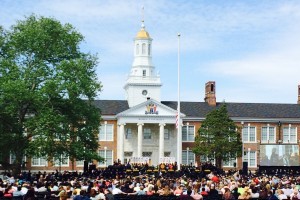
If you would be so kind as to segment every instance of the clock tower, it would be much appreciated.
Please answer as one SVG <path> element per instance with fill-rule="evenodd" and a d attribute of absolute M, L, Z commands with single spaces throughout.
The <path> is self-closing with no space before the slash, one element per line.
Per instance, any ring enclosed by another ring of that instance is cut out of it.
<path fill-rule="evenodd" d="M 137 105 L 145 101 L 149 98 L 154 99 L 160 103 L 160 89 L 162 85 L 159 74 L 157 74 L 153 65 L 152 60 L 152 39 L 147 31 L 145 30 L 144 21 L 142 21 L 141 28 L 134 39 L 134 58 L 130 73 L 125 84 L 124 88 L 126 92 L 126 98 L 130 107 Z"/>

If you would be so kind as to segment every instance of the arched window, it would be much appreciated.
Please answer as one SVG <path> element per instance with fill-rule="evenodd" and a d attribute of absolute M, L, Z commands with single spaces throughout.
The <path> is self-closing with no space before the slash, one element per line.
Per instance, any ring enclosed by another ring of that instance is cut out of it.
<path fill-rule="evenodd" d="M 139 52 L 139 44 L 136 44 L 136 53 L 138 56 Z"/>
<path fill-rule="evenodd" d="M 148 55 L 150 55 L 151 51 L 151 44 L 148 44 Z"/>
<path fill-rule="evenodd" d="M 214 84 L 211 84 L 211 92 L 215 91 L 214 90 Z"/>
<path fill-rule="evenodd" d="M 142 53 L 143 55 L 146 54 L 146 44 L 144 42 L 142 45 Z"/>

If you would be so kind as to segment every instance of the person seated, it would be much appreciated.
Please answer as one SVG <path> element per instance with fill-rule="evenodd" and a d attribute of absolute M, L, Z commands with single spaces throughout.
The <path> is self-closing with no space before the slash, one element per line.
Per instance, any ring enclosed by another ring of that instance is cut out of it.
<path fill-rule="evenodd" d="M 21 191 L 22 189 L 22 187 L 20 186 L 18 186 L 16 191 L 13 192 L 13 196 L 15 197 L 22 196 L 25 194 Z"/>
<path fill-rule="evenodd" d="M 203 197 L 198 190 L 198 188 L 194 188 L 194 194 L 191 195 L 191 197 L 195 200 L 202 200 L 203 198 Z"/>

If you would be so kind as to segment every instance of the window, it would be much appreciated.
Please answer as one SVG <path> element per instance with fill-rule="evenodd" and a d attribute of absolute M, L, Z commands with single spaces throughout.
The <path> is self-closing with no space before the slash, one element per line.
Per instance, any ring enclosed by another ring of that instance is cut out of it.
<path fill-rule="evenodd" d="M 80 166 L 78 167 L 84 166 L 84 160 L 76 160 L 76 166 Z"/>
<path fill-rule="evenodd" d="M 149 128 L 145 128 L 143 134 L 144 135 L 144 139 L 151 139 L 151 135 L 152 137 L 151 133 L 151 129 Z"/>
<path fill-rule="evenodd" d="M 256 167 L 256 152 L 254 151 L 247 151 L 245 152 L 244 153 L 243 160 L 244 162 L 248 162 L 248 167 Z"/>
<path fill-rule="evenodd" d="M 182 141 L 190 141 L 188 142 L 194 141 L 194 134 L 195 130 L 194 126 L 186 126 L 188 125 L 182 127 Z"/>
<path fill-rule="evenodd" d="M 124 152 L 124 157 L 132 157 L 133 153 L 134 152 Z"/>
<path fill-rule="evenodd" d="M 142 55 L 145 55 L 146 53 L 146 44 L 144 42 L 142 45 Z"/>
<path fill-rule="evenodd" d="M 255 142 L 256 140 L 256 127 L 254 127 L 249 125 L 244 127 L 243 126 L 242 132 L 243 142 Z"/>
<path fill-rule="evenodd" d="M 99 140 L 102 141 L 113 141 L 113 125 L 111 124 L 104 123 L 106 124 L 102 124 L 99 129 Z"/>
<path fill-rule="evenodd" d="M 16 155 L 14 153 L 10 153 L 9 165 L 10 164 L 14 164 L 16 160 Z M 26 162 L 26 156 L 24 155 L 22 159 L 22 162 Z"/>
<path fill-rule="evenodd" d="M 142 152 L 142 157 L 147 157 L 151 158 L 152 154 L 152 152 Z"/>
<path fill-rule="evenodd" d="M 69 166 L 69 157 L 66 155 L 61 155 L 60 158 L 62 160 L 59 160 L 59 158 L 53 158 L 54 164 L 56 166 Z"/>
<path fill-rule="evenodd" d="M 170 157 L 171 156 L 171 152 L 164 152 L 164 157 Z"/>
<path fill-rule="evenodd" d="M 276 142 L 275 137 L 275 127 L 270 127 L 269 125 L 265 127 L 262 127 L 261 138 L 261 142 L 264 143 L 274 143 Z"/>
<path fill-rule="evenodd" d="M 200 161 L 201 163 L 210 162 L 214 164 L 215 164 L 215 159 L 211 158 L 209 158 L 209 157 L 205 155 L 201 155 L 200 157 Z"/>
<path fill-rule="evenodd" d="M 124 152 L 124 162 L 125 164 L 128 163 L 133 155 L 133 152 Z"/>
<path fill-rule="evenodd" d="M 193 150 L 183 150 L 182 153 L 182 164 L 185 165 L 190 165 L 190 164 L 194 165 L 195 160 L 194 159 L 195 156 L 193 152 L 191 151 Z"/>
<path fill-rule="evenodd" d="M 127 128 L 126 131 L 125 135 L 125 139 L 132 139 L 132 132 L 131 128 Z"/>
<path fill-rule="evenodd" d="M 145 77 L 146 77 L 146 70 L 143 70 L 142 73 L 143 73 L 142 76 Z"/>
<path fill-rule="evenodd" d="M 105 159 L 104 160 L 103 162 L 98 162 L 98 165 L 102 167 L 106 167 L 113 164 L 113 154 L 112 150 L 108 150 L 104 149 L 106 150 L 99 150 L 99 156 Z"/>
<path fill-rule="evenodd" d="M 223 167 L 237 167 L 235 166 L 237 162 L 236 159 L 237 158 L 233 158 L 227 161 L 224 161 L 223 163 Z"/>
<path fill-rule="evenodd" d="M 138 56 L 139 52 L 139 44 L 136 44 L 136 53 Z"/>
<path fill-rule="evenodd" d="M 148 55 L 152 54 L 151 53 L 151 44 L 148 44 Z"/>
<path fill-rule="evenodd" d="M 296 135 L 297 130 L 296 127 L 291 127 L 291 125 L 287 126 L 289 127 L 284 127 L 283 130 L 283 143 L 297 143 L 297 133 Z"/>
<path fill-rule="evenodd" d="M 164 129 L 164 138 L 165 140 L 169 140 L 170 136 L 170 134 L 169 129 Z"/>
<path fill-rule="evenodd" d="M 47 166 L 47 160 L 44 158 L 36 157 L 32 157 L 32 166 Z"/>

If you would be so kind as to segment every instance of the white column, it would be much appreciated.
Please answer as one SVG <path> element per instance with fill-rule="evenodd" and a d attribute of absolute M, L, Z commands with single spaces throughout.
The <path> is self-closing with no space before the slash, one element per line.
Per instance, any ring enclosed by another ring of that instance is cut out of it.
<path fill-rule="evenodd" d="M 160 126 L 159 137 L 159 159 L 162 157 L 164 157 L 164 128 L 165 124 L 161 123 L 158 125 Z"/>
<path fill-rule="evenodd" d="M 140 123 L 136 125 L 138 125 L 138 137 L 137 152 L 137 157 L 142 157 L 142 149 L 143 133 L 143 125 L 145 124 Z"/>
<path fill-rule="evenodd" d="M 119 146 L 118 151 L 118 160 L 119 158 L 122 164 L 124 161 L 124 143 L 125 129 L 125 125 L 127 124 L 119 124 L 119 133 L 120 131 L 118 139 Z"/>

